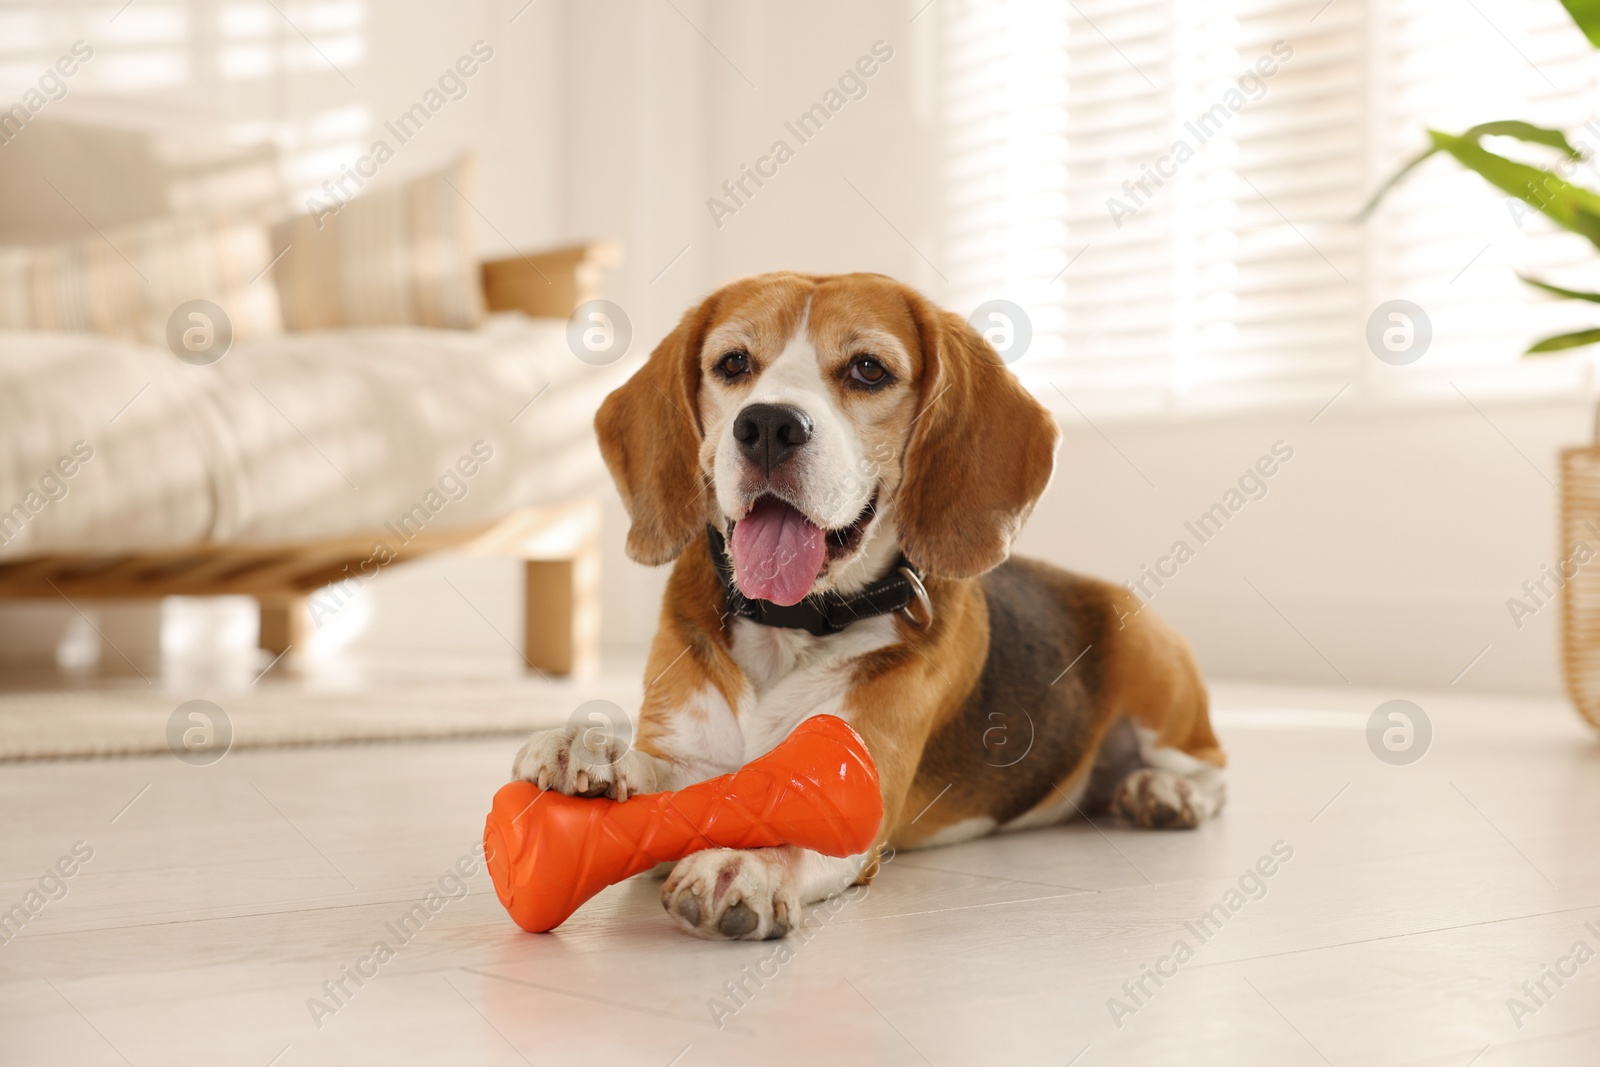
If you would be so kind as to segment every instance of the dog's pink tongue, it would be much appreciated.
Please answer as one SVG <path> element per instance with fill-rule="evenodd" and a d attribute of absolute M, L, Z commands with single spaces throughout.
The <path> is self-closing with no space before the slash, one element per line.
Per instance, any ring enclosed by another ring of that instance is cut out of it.
<path fill-rule="evenodd" d="M 734 528 L 730 546 L 738 588 L 746 598 L 765 600 L 781 605 L 792 605 L 804 599 L 823 566 L 826 555 L 825 533 L 794 508 L 772 497 L 762 497 Z"/>

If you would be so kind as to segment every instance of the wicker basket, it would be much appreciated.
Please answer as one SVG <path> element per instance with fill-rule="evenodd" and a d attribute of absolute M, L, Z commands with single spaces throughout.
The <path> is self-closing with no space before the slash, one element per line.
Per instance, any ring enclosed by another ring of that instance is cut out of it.
<path fill-rule="evenodd" d="M 1586 543 L 1588 550 L 1600 557 L 1600 444 L 1562 450 L 1561 459 L 1561 562 L 1557 565 L 1566 581 L 1562 598 L 1562 656 L 1567 692 L 1579 712 L 1593 725 L 1600 729 L 1600 560 L 1578 568 L 1569 579 L 1565 572 L 1573 567 L 1580 542 Z"/>

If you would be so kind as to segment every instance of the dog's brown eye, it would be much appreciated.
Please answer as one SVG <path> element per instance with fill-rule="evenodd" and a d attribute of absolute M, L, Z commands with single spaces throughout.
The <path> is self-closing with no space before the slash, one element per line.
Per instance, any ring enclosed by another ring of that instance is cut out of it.
<path fill-rule="evenodd" d="M 878 361 L 868 356 L 857 356 L 850 365 L 850 375 L 853 380 L 864 385 L 874 387 L 884 385 L 889 379 L 889 374 L 886 367 Z"/>
<path fill-rule="evenodd" d="M 717 365 L 717 370 L 725 379 L 730 380 L 737 378 L 748 372 L 750 368 L 750 360 L 748 354 L 740 349 L 725 354 Z"/>

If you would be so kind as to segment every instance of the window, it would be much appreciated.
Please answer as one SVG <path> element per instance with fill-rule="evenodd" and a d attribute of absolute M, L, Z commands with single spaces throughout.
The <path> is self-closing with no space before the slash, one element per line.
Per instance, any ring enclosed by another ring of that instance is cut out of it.
<path fill-rule="evenodd" d="M 1517 361 L 1532 339 L 1600 321 L 1597 310 L 1541 299 L 1516 280 L 1515 269 L 1593 289 L 1591 246 L 1529 212 L 1510 211 L 1504 196 L 1444 158 L 1428 162 L 1363 226 L 1351 221 L 1379 181 L 1424 145 L 1427 126 L 1456 132 L 1477 122 L 1510 117 L 1559 126 L 1600 152 L 1600 120 L 1593 125 L 1597 67 L 1593 51 L 1554 0 L 1076 0 L 1069 4 L 968 0 L 945 9 L 947 245 L 953 307 L 1006 298 L 1028 310 L 1035 339 L 1014 368 L 1047 399 L 1059 392 L 1081 407 L 1115 411 L 1199 410 L 1253 403 L 1321 404 L 1347 385 L 1375 397 L 1467 390 L 1570 387 L 1586 373 L 1587 360 Z M 1365 342 L 1369 315 L 1392 297 L 1414 301 L 1431 323 L 1432 342 L 1422 362 L 1397 368 L 1376 360 Z"/>

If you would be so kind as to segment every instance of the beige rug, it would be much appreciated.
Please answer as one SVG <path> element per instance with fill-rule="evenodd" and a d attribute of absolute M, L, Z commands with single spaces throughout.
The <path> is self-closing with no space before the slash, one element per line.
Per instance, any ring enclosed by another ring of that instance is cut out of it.
<path fill-rule="evenodd" d="M 532 729 L 561 725 L 584 701 L 610 699 L 631 715 L 639 704 L 639 682 L 622 679 L 583 683 L 478 679 L 467 681 L 411 682 L 403 686 L 320 689 L 288 683 L 206 692 L 151 688 L 141 683 L 88 689 L 0 693 L 0 761 L 170 754 L 193 719 L 177 710 L 189 700 L 207 700 L 222 712 L 208 727 L 220 739 L 231 730 L 231 750 L 292 746 L 521 735 Z"/>

